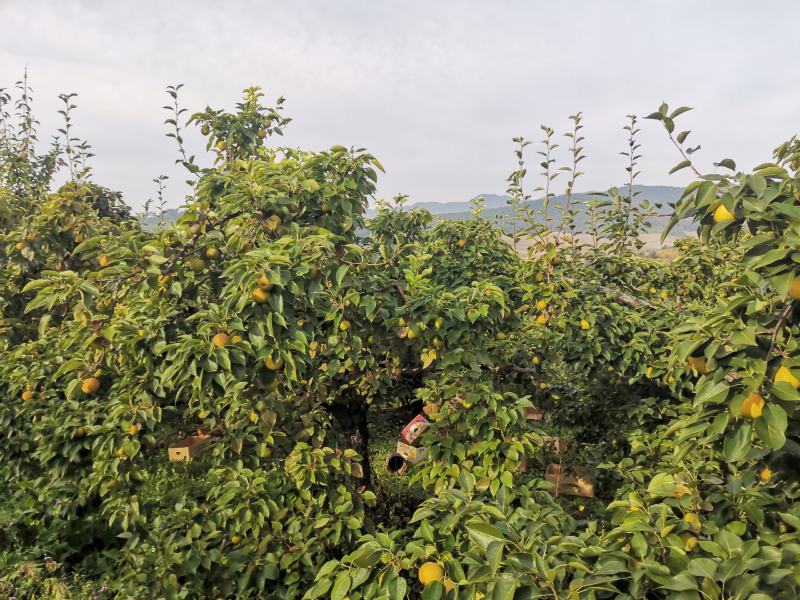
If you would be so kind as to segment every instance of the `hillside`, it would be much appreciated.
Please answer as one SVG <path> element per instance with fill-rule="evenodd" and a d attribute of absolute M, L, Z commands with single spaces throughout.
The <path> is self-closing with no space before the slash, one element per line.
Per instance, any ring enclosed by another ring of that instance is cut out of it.
<path fill-rule="evenodd" d="M 681 187 L 636 185 L 633 190 L 638 193 L 634 200 L 634 205 L 639 206 L 645 200 L 649 202 L 652 208 L 654 204 L 661 204 L 660 216 L 650 219 L 651 232 L 660 234 L 672 211 L 669 205 L 677 201 L 682 191 Z M 464 220 L 470 217 L 471 202 L 438 203 L 430 202 L 410 205 L 414 208 L 424 208 L 441 217 L 454 220 Z M 510 216 L 511 210 L 507 203 L 509 195 L 484 194 L 476 197 L 485 198 L 483 216 L 501 222 Z M 553 215 L 557 216 L 559 207 L 563 207 L 566 199 L 564 195 L 552 197 L 549 209 Z M 599 197 L 591 192 L 575 193 L 572 198 L 573 207 L 580 202 Z M 691 229 L 691 223 L 681 223 L 674 229 L 673 235 L 687 234 Z M 530 209 L 535 213 L 542 210 L 544 200 L 540 198 L 529 202 Z M 578 230 L 583 231 L 585 223 L 585 215 L 581 211 L 576 218 Z"/>
<path fill-rule="evenodd" d="M 638 206 L 644 199 L 652 204 L 662 204 L 661 212 L 662 216 L 656 217 L 650 220 L 652 233 L 659 234 L 665 225 L 671 212 L 669 204 L 676 202 L 683 188 L 671 186 L 658 186 L 636 185 L 633 190 L 638 193 L 633 203 Z M 408 208 L 423 208 L 437 216 L 451 220 L 465 220 L 469 218 L 472 205 L 471 201 L 456 201 L 454 202 L 423 202 L 410 204 Z M 510 208 L 507 203 L 510 196 L 497 194 L 481 194 L 476 196 L 484 199 L 484 216 L 499 222 L 510 215 Z M 174 223 L 183 211 L 179 209 L 168 209 L 163 216 L 164 223 Z M 564 195 L 551 198 L 550 210 L 557 214 L 557 207 L 563 206 L 566 199 Z M 591 198 L 598 198 L 591 192 L 573 194 L 573 205 Z M 674 230 L 672 235 L 680 235 L 691 232 L 690 223 L 681 223 Z M 149 215 L 143 221 L 149 229 L 155 228 L 160 219 L 155 215 Z M 531 201 L 529 205 L 534 212 L 541 210 L 543 201 L 539 198 Z M 583 230 L 586 216 L 580 213 L 576 219 L 579 230 Z M 368 210 L 368 216 L 374 215 L 374 210 Z"/>

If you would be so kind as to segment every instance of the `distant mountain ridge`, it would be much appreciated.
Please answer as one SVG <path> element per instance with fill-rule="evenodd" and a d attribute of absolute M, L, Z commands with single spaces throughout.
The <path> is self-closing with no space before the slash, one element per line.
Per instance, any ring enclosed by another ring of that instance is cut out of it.
<path fill-rule="evenodd" d="M 635 185 L 633 189 L 637 194 L 634 199 L 634 205 L 639 206 L 644 199 L 652 205 L 657 203 L 663 206 L 660 212 L 663 216 L 650 218 L 651 230 L 655 232 L 660 231 L 666 224 L 671 210 L 668 205 L 678 200 L 684 188 L 669 186 Z M 472 201 L 456 201 L 454 202 L 420 202 L 407 205 L 407 209 L 417 208 L 424 209 L 439 217 L 452 220 L 465 220 L 471 216 Z M 509 196 L 501 194 L 482 194 L 475 197 L 483 199 L 483 216 L 502 224 L 511 215 L 511 209 L 508 204 Z M 146 228 L 155 228 L 161 219 L 168 223 L 176 221 L 182 213 L 182 209 L 167 209 L 161 218 L 157 215 L 149 215 L 142 220 Z M 561 195 L 551 198 L 550 207 L 554 216 L 556 207 L 564 206 L 566 196 Z M 574 193 L 571 202 L 579 202 L 591 198 L 600 198 L 590 192 Z M 535 212 L 543 208 L 543 198 L 537 198 L 529 202 L 530 209 Z M 690 229 L 689 224 L 683 223 L 676 228 L 675 234 L 687 233 Z M 584 215 L 580 214 L 575 221 L 580 231 L 585 224 Z M 368 209 L 367 216 L 374 216 L 374 209 Z"/>
<path fill-rule="evenodd" d="M 660 232 L 665 226 L 672 212 L 669 205 L 676 203 L 684 188 L 672 186 L 633 185 L 634 205 L 639 207 L 643 201 L 647 201 L 653 210 L 656 203 L 662 206 L 658 211 L 660 215 L 649 219 L 651 232 Z M 408 208 L 423 208 L 440 217 L 451 220 L 463 220 L 470 217 L 472 202 L 423 202 L 408 205 Z M 484 199 L 482 215 L 491 220 L 495 220 L 502 226 L 509 228 L 506 222 L 511 215 L 511 207 L 507 204 L 510 195 L 485 194 L 475 197 Z M 565 195 L 551 197 L 549 207 L 550 215 L 558 218 L 557 208 L 565 205 L 566 199 Z M 572 194 L 572 206 L 588 199 L 602 199 L 591 191 Z M 537 198 L 528 202 L 531 211 L 536 214 L 543 209 L 543 198 Z M 692 229 L 689 221 L 677 225 L 674 231 L 675 236 L 687 233 Z M 586 215 L 581 212 L 576 216 L 576 226 L 579 232 L 585 229 Z M 621 186 L 621 192 L 625 193 L 626 189 Z"/>
<path fill-rule="evenodd" d="M 638 204 L 642 200 L 647 200 L 652 203 L 660 203 L 665 205 L 671 202 L 676 202 L 684 188 L 672 186 L 661 186 L 633 185 L 633 191 L 638 194 L 634 201 Z M 422 208 L 438 215 L 452 214 L 471 211 L 472 203 L 471 201 L 441 202 L 422 202 L 409 204 L 407 208 Z M 474 197 L 484 199 L 483 205 L 486 210 L 501 209 L 508 209 L 508 201 L 511 196 L 504 194 L 481 194 Z M 572 200 L 584 200 L 590 198 L 599 198 L 595 194 L 601 192 L 601 190 L 576 193 L 572 194 Z M 566 195 L 559 195 L 551 198 L 550 206 L 562 206 L 566 200 Z M 541 208 L 544 198 L 537 198 L 530 201 L 529 205 L 533 208 Z M 620 190 L 624 193 L 626 188 L 620 186 Z"/>
<path fill-rule="evenodd" d="M 461 212 L 467 212 L 471 209 L 472 205 L 471 201 L 456 201 L 454 202 L 423 202 L 408 204 L 409 208 L 419 208 L 428 210 L 433 214 L 437 215 Z M 488 194 L 481 194 L 474 197 L 484 199 L 484 208 L 502 208 L 507 206 L 508 195 Z"/>

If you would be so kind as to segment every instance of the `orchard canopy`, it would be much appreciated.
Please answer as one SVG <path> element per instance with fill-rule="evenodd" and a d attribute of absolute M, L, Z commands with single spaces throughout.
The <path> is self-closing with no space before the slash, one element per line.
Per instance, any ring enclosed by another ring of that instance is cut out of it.
<path fill-rule="evenodd" d="M 508 177 L 509 218 L 500 224 L 483 217 L 479 200 L 469 220 L 440 220 L 400 199 L 373 203 L 382 164 L 364 149 L 340 146 L 314 152 L 278 145 L 288 121 L 280 100 L 268 108 L 258 87 L 246 90 L 234 113 L 209 108 L 191 115 L 179 105 L 179 86 L 170 88 L 168 128 L 188 177 L 188 193 L 179 220 L 146 227 L 116 192 L 93 181 L 90 146 L 73 133 L 74 95 L 64 95 L 63 128 L 49 146 L 40 140 L 25 80 L 12 92 L 0 92 L 0 592 L 18 598 L 533 599 L 790 599 L 800 595 L 800 510 L 798 496 L 800 333 L 800 141 L 793 137 L 752 170 L 740 171 L 732 159 L 699 165 L 676 122 L 687 108 L 660 107 L 645 124 L 663 128 L 679 154 L 675 170 L 691 169 L 696 177 L 674 205 L 658 206 L 636 196 L 641 120 L 631 115 L 624 129 L 628 167 L 621 186 L 579 201 L 573 197 L 583 158 L 582 115 L 572 115 L 566 135 L 544 126 L 542 142 L 515 138 L 517 169 Z M 430 423 L 418 442 L 428 455 L 401 475 L 388 474 L 383 461 L 403 425 L 424 408 Z M 641 236 L 653 214 L 672 214 L 670 225 L 694 221 L 698 235 L 678 240 L 670 260 L 643 256 Z M 169 447 L 193 435 L 205 448 L 188 462 L 169 460 Z M 196 127 L 207 141 L 205 157 L 190 156 L 183 143 L 186 127 Z M 560 494 L 560 477 L 591 483 L 593 494 Z"/>

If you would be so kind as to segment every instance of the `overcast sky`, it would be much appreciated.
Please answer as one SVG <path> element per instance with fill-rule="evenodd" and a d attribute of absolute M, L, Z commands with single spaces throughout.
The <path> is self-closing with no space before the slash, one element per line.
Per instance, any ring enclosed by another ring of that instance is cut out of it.
<path fill-rule="evenodd" d="M 167 84 L 185 83 L 183 103 L 190 111 L 233 106 L 243 88 L 261 84 L 269 99 L 286 96 L 286 113 L 293 118 L 282 143 L 318 150 L 337 144 L 367 147 L 388 170 L 380 182 L 378 198 L 407 192 L 413 201 L 462 201 L 482 193 L 502 193 L 514 164 L 512 135 L 540 139 L 539 123 L 547 123 L 563 134 L 576 110 L 584 113 L 587 157 L 580 190 L 606 188 L 624 180 L 624 115 L 652 113 L 662 101 L 696 107 L 680 120 L 703 147 L 697 158 L 704 166 L 728 156 L 746 168 L 770 159 L 771 149 L 800 129 L 799 1 L 572 1 L 294 0 L 281 2 L 141 0 L 133 2 L 0 0 L 0 87 L 12 87 L 27 65 L 44 134 L 57 128 L 58 92 L 78 92 L 77 133 L 91 142 L 98 156 L 93 160 L 96 181 L 124 192 L 127 202 L 138 207 L 154 193 L 153 176 L 169 174 L 168 198 L 177 206 L 186 192 L 181 172 L 173 166 L 176 151 L 162 124 Z M 658 123 L 642 121 L 642 184 L 686 184 L 688 175 L 667 175 L 678 159 Z M 201 151 L 200 135 L 192 135 L 193 149 Z M 531 145 L 528 162 L 538 162 Z M 540 183 L 531 173 L 530 188 Z"/>

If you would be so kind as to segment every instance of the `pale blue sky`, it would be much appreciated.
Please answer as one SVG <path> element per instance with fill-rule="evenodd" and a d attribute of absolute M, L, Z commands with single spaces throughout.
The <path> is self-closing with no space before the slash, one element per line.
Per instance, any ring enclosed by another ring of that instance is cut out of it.
<path fill-rule="evenodd" d="M 0 0 L 0 87 L 11 87 L 28 65 L 44 133 L 55 131 L 58 92 L 78 92 L 77 133 L 91 141 L 98 155 L 94 162 L 97 182 L 122 190 L 130 204 L 138 206 L 155 191 L 151 179 L 163 173 L 171 176 L 167 195 L 176 206 L 185 192 L 182 175 L 173 165 L 175 151 L 161 124 L 166 84 L 185 83 L 184 105 L 191 110 L 233 105 L 244 86 L 262 84 L 269 98 L 285 95 L 288 115 L 294 117 L 284 143 L 317 150 L 335 144 L 366 146 L 382 161 L 388 172 L 380 181 L 379 198 L 407 192 L 414 201 L 461 201 L 480 193 L 503 193 L 506 176 L 514 166 L 512 135 L 539 138 L 539 123 L 547 123 L 563 133 L 573 112 L 584 111 L 587 159 L 581 190 L 603 188 L 622 181 L 625 114 L 648 114 L 663 100 L 697 107 L 681 119 L 703 149 L 697 156 L 702 165 L 730 156 L 745 168 L 769 159 L 772 148 L 800 129 L 800 67 L 797 60 L 800 2 L 702 1 L 416 1 L 362 0 L 267 2 L 153 1 L 119 2 Z M 668 176 L 667 171 L 678 159 L 656 122 L 642 121 L 642 183 L 681 185 L 688 175 Z M 190 141 L 200 151 L 198 135 Z"/>

